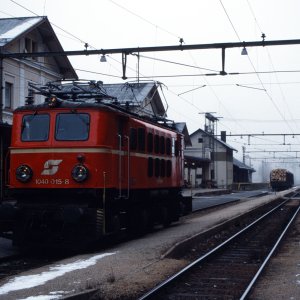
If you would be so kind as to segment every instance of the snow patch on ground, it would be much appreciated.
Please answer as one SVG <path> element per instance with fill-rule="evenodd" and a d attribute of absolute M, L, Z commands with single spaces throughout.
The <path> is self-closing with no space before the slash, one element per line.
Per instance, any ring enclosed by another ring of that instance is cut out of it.
<path fill-rule="evenodd" d="M 72 263 L 67 264 L 63 264 L 52 267 L 50 267 L 48 271 L 43 272 L 39 274 L 20 276 L 18 276 L 12 279 L 7 283 L 0 287 L 0 295 L 6 294 L 10 292 L 34 287 L 45 284 L 47 281 L 52 280 L 69 272 L 89 267 L 95 264 L 98 260 L 102 259 L 107 256 L 113 255 L 116 253 L 106 253 L 97 255 L 85 260 L 78 260 Z M 30 297 L 25 299 L 18 299 L 21 300 L 47 300 L 58 299 L 62 295 L 47 295 L 43 296 Z"/>

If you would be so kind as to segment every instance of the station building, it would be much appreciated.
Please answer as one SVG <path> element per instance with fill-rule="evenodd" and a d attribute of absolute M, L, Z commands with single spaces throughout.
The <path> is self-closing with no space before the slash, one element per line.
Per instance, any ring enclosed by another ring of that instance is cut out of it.
<path fill-rule="evenodd" d="M 205 130 L 199 129 L 190 135 L 191 145 L 187 146 L 184 151 L 185 161 L 185 172 L 184 177 L 186 186 L 208 188 L 222 188 L 231 189 L 238 184 L 247 184 L 252 183 L 252 173 L 256 171 L 251 167 L 233 157 L 233 153 L 237 151 L 223 140 L 218 138 Z"/>
<path fill-rule="evenodd" d="M 199 129 L 190 135 L 191 142 L 191 146 L 186 147 L 185 152 L 185 182 L 189 185 L 196 187 L 205 187 L 212 188 L 210 187 L 227 188 L 233 184 L 233 151 L 237 151 L 235 149 L 210 133 L 200 129 Z"/>

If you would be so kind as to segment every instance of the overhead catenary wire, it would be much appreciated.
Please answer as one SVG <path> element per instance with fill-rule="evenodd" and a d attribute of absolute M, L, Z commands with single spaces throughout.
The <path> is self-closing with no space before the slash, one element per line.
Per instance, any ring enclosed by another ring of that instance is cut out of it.
<path fill-rule="evenodd" d="M 219 71 L 214 69 L 204 68 L 205 67 L 200 67 L 193 65 L 186 64 L 172 61 L 158 58 L 156 57 L 151 57 L 143 55 L 138 55 L 142 58 L 150 59 L 153 60 L 167 63 L 174 64 L 180 66 L 191 68 L 203 70 L 210 71 L 218 73 Z"/>
<path fill-rule="evenodd" d="M 187 77 L 203 77 L 208 76 L 206 77 L 213 76 L 225 76 L 219 73 L 196 73 L 194 74 L 163 74 L 145 75 L 139 78 L 162 78 Z M 284 73 L 300 73 L 300 70 L 281 70 L 275 71 L 277 70 L 273 71 L 268 71 L 238 72 L 228 72 L 226 76 L 249 75 L 265 74 Z M 221 85 L 213 85 L 207 84 L 207 86 L 223 86 Z M 261 85 L 265 83 L 261 82 L 255 85 Z M 267 92 L 266 88 L 262 88 L 260 89 Z M 240 84 L 231 84 L 232 85 L 241 86 Z M 135 78 L 133 77 L 127 77 L 130 78 Z M 273 83 L 276 84 L 278 83 Z M 230 85 L 230 84 L 226 84 L 229 85 Z"/>

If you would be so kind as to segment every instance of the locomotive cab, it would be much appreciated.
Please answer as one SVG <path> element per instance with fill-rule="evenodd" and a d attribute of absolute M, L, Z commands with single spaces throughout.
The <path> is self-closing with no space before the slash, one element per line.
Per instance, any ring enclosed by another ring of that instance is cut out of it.
<path fill-rule="evenodd" d="M 77 237 L 78 235 L 92 239 L 96 236 L 100 236 L 113 226 L 108 222 L 104 225 L 103 188 L 110 190 L 113 173 L 111 146 L 112 146 L 110 130 L 114 131 L 113 127 L 103 126 L 111 114 L 88 107 L 81 109 L 62 107 L 46 109 L 36 107 L 34 111 L 24 107 L 16 111 L 14 115 L 14 123 L 10 153 L 11 160 L 9 188 L 12 196 L 17 199 L 19 215 L 14 240 L 16 244 L 23 243 L 20 239 L 26 237 L 26 241 L 35 240 L 39 241 L 45 238 L 52 240 L 56 238 L 63 241 Z"/>

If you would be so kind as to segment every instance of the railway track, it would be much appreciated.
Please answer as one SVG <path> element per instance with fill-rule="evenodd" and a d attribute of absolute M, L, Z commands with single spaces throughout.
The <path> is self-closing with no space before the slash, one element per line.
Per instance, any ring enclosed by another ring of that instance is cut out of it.
<path fill-rule="evenodd" d="M 148 299 L 239 299 L 245 299 L 251 290 L 260 274 L 282 239 L 292 222 L 299 212 L 299 201 L 289 199 L 271 210 L 231 237 L 212 250 L 202 256 L 176 274 L 160 284 L 150 291 L 139 298 L 139 300 Z"/>

